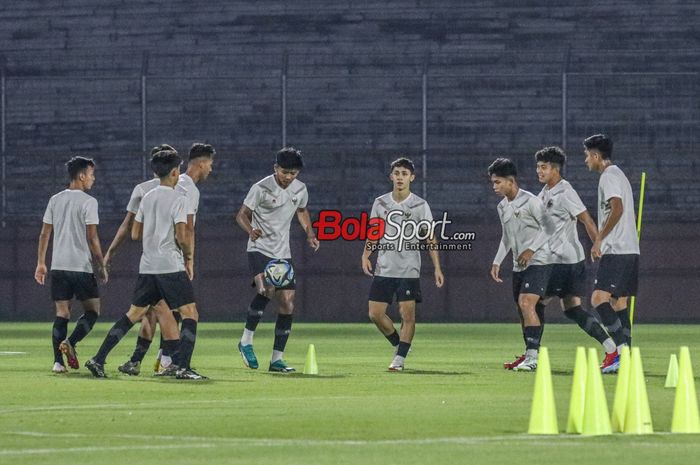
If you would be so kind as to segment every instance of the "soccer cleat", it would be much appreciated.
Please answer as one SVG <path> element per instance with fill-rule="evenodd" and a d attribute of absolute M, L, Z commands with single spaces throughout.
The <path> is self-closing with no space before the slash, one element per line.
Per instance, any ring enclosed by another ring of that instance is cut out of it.
<path fill-rule="evenodd" d="M 77 354 L 74 348 L 68 339 L 67 339 L 60 343 L 59 348 L 62 353 L 66 356 L 68 364 L 72 369 L 79 369 L 79 362 L 77 358 Z"/>
<path fill-rule="evenodd" d="M 537 367 L 538 360 L 537 356 L 525 356 L 525 358 L 517 365 L 513 368 L 513 371 L 520 371 L 531 372 L 536 371 Z"/>
<path fill-rule="evenodd" d="M 177 370 L 176 379 L 197 380 L 204 380 L 208 379 L 207 377 L 202 375 L 191 369 L 182 368 L 182 369 Z"/>
<path fill-rule="evenodd" d="M 243 345 L 239 342 L 238 345 L 238 349 L 242 357 L 244 363 L 246 367 L 253 369 L 257 369 L 259 366 L 258 361 L 255 354 L 253 350 L 253 344 Z"/>
<path fill-rule="evenodd" d="M 388 370 L 388 371 L 392 372 L 403 371 L 404 369 L 404 365 L 393 362 L 389 365 Z"/>
<path fill-rule="evenodd" d="M 295 368 L 288 366 L 284 360 L 281 359 L 274 362 L 271 362 L 269 366 L 269 372 L 290 373 L 296 371 Z"/>
<path fill-rule="evenodd" d="M 179 367 L 173 363 L 167 367 L 162 369 L 155 373 L 154 374 L 153 376 L 158 377 L 175 377 L 178 371 L 179 371 Z"/>
<path fill-rule="evenodd" d="M 525 358 L 525 354 L 521 354 L 523 355 L 518 356 L 511 362 L 504 362 L 503 365 L 504 369 L 511 370 L 512 370 L 522 362 L 523 362 Z"/>
<path fill-rule="evenodd" d="M 101 378 L 107 378 L 107 377 L 104 371 L 104 365 L 95 361 L 95 360 L 91 358 L 85 363 L 85 367 L 92 373 L 94 377 Z"/>
<path fill-rule="evenodd" d="M 67 372 L 67 370 L 64 365 L 60 364 L 62 363 L 55 362 L 53 368 L 52 367 L 52 372 L 56 374 L 63 374 Z"/>
<path fill-rule="evenodd" d="M 612 353 L 607 353 L 600 367 L 603 374 L 617 373 L 619 369 L 619 355 L 616 351 Z"/>
<path fill-rule="evenodd" d="M 140 362 L 134 362 L 130 360 L 118 367 L 118 370 L 123 373 L 127 374 L 131 376 L 138 376 L 140 373 Z"/>

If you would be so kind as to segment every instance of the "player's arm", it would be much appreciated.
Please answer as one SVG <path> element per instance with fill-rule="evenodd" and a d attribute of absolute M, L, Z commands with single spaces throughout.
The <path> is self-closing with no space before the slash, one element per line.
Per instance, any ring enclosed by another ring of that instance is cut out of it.
<path fill-rule="evenodd" d="M 541 201 L 539 199 L 530 202 L 529 210 L 535 220 L 538 224 L 540 228 L 538 233 L 530 244 L 520 255 L 517 260 L 517 261 L 520 266 L 526 266 L 534 255 L 536 251 L 540 249 L 545 244 L 549 238 L 550 234 L 547 230 L 547 226 L 545 218 L 545 211 L 544 206 Z"/>
<path fill-rule="evenodd" d="M 53 224 L 42 223 L 42 228 L 39 237 L 37 253 L 37 264 L 34 277 L 37 283 L 41 285 L 45 285 L 45 278 L 47 273 L 46 256 L 49 240 L 51 236 L 53 228 Z"/>
<path fill-rule="evenodd" d="M 96 265 L 98 276 L 103 283 L 107 283 L 108 279 L 108 275 L 105 264 L 102 252 L 96 224 L 88 224 L 86 227 L 86 234 L 88 246 L 93 257 L 93 261 Z"/>
<path fill-rule="evenodd" d="M 505 232 L 504 232 L 501 239 L 497 253 L 493 261 L 490 272 L 490 275 L 493 280 L 498 283 L 502 283 L 503 282 L 499 275 L 500 273 L 500 268 L 501 264 L 507 255 L 509 250 L 505 244 Z"/>
<path fill-rule="evenodd" d="M 306 207 L 302 207 L 297 209 L 297 218 L 302 227 L 306 234 L 307 238 L 307 242 L 311 248 L 315 251 L 319 250 L 320 244 L 317 238 L 313 229 L 308 209 Z"/>
<path fill-rule="evenodd" d="M 186 230 L 189 237 L 190 244 L 192 253 L 192 256 L 194 256 L 195 244 L 194 218 L 194 214 L 188 214 L 187 217 Z"/>
<path fill-rule="evenodd" d="M 175 223 L 175 237 L 178 245 L 183 253 L 186 271 L 191 281 L 193 278 L 193 252 L 189 233 L 187 229 L 187 223 L 183 222 Z"/>
<path fill-rule="evenodd" d="M 247 206 L 243 204 L 240 209 L 235 218 L 236 221 L 240 228 L 244 230 L 249 236 L 252 241 L 254 241 L 263 236 L 262 230 L 253 228 L 252 223 L 252 217 L 253 211 Z"/>
<path fill-rule="evenodd" d="M 373 276 L 372 268 L 372 264 L 370 258 L 374 250 L 376 250 L 376 246 L 378 242 L 367 239 L 363 251 L 361 259 L 361 264 L 363 272 L 367 275 L 371 277 Z"/>
<path fill-rule="evenodd" d="M 143 234 L 143 223 L 138 221 L 139 220 L 135 220 L 132 225 L 131 232 L 131 239 L 134 241 L 138 241 L 142 240 Z"/>
<path fill-rule="evenodd" d="M 431 260 L 434 267 L 434 271 L 435 283 L 438 288 L 441 288 L 444 284 L 444 276 L 441 267 L 439 255 L 439 251 L 437 249 L 437 240 L 435 237 L 434 232 L 426 241 L 430 246 L 429 251 L 429 255 Z"/>
<path fill-rule="evenodd" d="M 105 267 L 108 268 L 112 259 L 116 254 L 116 252 L 123 242 L 130 234 L 131 229 L 135 214 L 131 212 L 127 212 L 115 235 L 115 236 L 104 257 Z"/>
<path fill-rule="evenodd" d="M 598 230 L 596 225 L 591 216 L 587 210 L 586 210 L 577 215 L 577 220 L 583 224 L 589 237 L 592 242 L 596 241 L 598 234 Z"/>
<path fill-rule="evenodd" d="M 600 231 L 592 247 L 591 252 L 592 259 L 594 260 L 602 256 L 601 246 L 603 241 L 619 222 L 623 213 L 623 208 L 622 199 L 618 197 L 612 197 L 608 200 L 611 210 L 603 227 Z"/>

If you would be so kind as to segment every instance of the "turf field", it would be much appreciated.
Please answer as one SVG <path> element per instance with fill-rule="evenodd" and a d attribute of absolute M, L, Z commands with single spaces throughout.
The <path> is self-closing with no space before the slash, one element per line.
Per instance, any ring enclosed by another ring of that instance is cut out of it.
<path fill-rule="evenodd" d="M 244 369 L 233 342 L 239 335 L 241 324 L 201 324 L 193 365 L 212 380 L 199 382 L 155 379 L 150 376 L 154 350 L 147 355 L 143 374 L 137 378 L 119 374 L 115 368 L 129 356 L 137 334 L 134 330 L 108 358 L 108 380 L 93 379 L 85 368 L 67 375 L 51 375 L 50 323 L 28 324 L 3 323 L 0 328 L 0 374 L 3 400 L 0 409 L 0 463 L 7 464 L 153 464 L 400 464 L 504 464 L 508 463 L 579 464 L 632 463 L 636 464 L 696 464 L 700 455 L 700 436 L 669 434 L 674 391 L 663 386 L 669 355 L 681 345 L 690 345 L 696 374 L 700 373 L 700 330 L 697 326 L 637 325 L 634 340 L 641 348 L 656 435 L 583 438 L 574 436 L 538 437 L 525 435 L 535 374 L 503 371 L 501 362 L 521 350 L 522 340 L 516 325 L 419 325 L 413 350 L 404 373 L 386 372 L 393 351 L 370 324 L 296 324 L 285 357 L 295 367 L 302 369 L 308 343 L 316 344 L 320 376 L 284 375 Z M 560 429 L 565 428 L 575 347 L 592 343 L 573 325 L 547 325 L 544 340 L 550 352 Z M 256 348 L 261 364 L 266 366 L 272 339 L 271 324 L 267 323 L 256 333 Z M 94 353 L 109 327 L 103 323 L 78 347 L 81 362 Z M 610 408 L 616 376 L 604 376 Z"/>

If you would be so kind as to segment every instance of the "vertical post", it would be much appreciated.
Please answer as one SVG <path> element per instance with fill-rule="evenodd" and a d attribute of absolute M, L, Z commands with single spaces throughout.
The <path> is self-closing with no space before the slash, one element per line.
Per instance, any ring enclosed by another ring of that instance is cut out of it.
<path fill-rule="evenodd" d="M 566 150 L 567 142 L 567 131 L 568 133 L 567 124 L 567 73 L 565 70 L 562 74 L 562 91 L 561 118 L 562 122 L 561 133 L 561 145 L 564 150 Z"/>
<path fill-rule="evenodd" d="M 5 69 L 3 65 L 0 74 L 0 148 L 2 159 L 1 182 L 2 180 L 2 197 L 1 201 L 2 205 L 2 228 L 6 228 L 6 207 L 7 203 L 6 170 L 6 82 Z"/>
<path fill-rule="evenodd" d="M 141 81 L 141 122 L 142 138 L 141 142 L 142 150 L 142 178 L 147 179 L 147 163 L 145 154 L 147 149 L 147 80 L 148 62 L 149 56 L 147 51 L 144 51 L 142 60 Z"/>
<path fill-rule="evenodd" d="M 282 145 L 284 148 L 287 144 L 287 81 L 288 59 L 288 54 L 286 50 L 283 56 L 283 61 L 281 73 L 281 131 Z"/>
<path fill-rule="evenodd" d="M 427 129 L 428 125 L 427 116 L 427 106 L 428 102 L 427 98 L 428 84 L 428 65 L 429 57 L 426 57 L 422 76 L 422 180 L 422 195 L 424 199 L 427 198 L 427 154 L 428 140 Z"/>

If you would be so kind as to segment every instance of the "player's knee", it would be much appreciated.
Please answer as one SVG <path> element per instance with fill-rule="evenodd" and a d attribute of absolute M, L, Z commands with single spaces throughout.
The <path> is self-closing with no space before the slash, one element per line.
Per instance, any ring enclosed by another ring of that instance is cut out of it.
<path fill-rule="evenodd" d="M 594 291 L 591 297 L 591 304 L 594 308 L 604 303 L 608 300 L 605 295 L 605 294 L 599 291 Z"/>
<path fill-rule="evenodd" d="M 194 319 L 192 320 L 198 321 L 198 312 L 196 306 L 193 304 L 189 304 L 180 308 L 180 313 L 183 319 Z"/>

